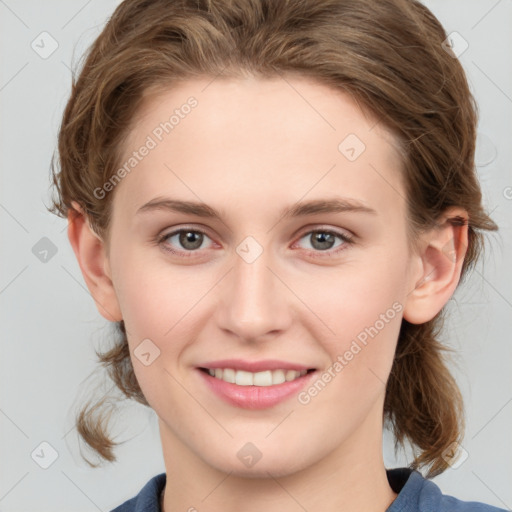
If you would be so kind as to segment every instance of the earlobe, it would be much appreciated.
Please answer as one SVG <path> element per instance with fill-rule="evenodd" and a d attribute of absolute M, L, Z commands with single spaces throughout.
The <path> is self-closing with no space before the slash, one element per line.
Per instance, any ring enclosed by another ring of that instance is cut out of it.
<path fill-rule="evenodd" d="M 123 320 L 113 284 L 110 275 L 109 263 L 106 254 L 104 243 L 91 227 L 82 209 L 77 203 L 73 201 L 72 205 L 74 209 L 68 212 L 68 237 L 78 262 L 87 286 L 101 315 L 106 319 L 113 322 Z"/>
<path fill-rule="evenodd" d="M 415 256 L 419 271 L 412 277 L 411 290 L 406 299 L 404 310 L 404 319 L 413 324 L 422 324 L 432 319 L 439 312 L 452 296 L 459 282 L 464 258 L 467 250 L 468 234 L 467 212 L 459 208 L 451 208 L 445 212 L 437 226 L 422 236 L 420 253 Z"/>

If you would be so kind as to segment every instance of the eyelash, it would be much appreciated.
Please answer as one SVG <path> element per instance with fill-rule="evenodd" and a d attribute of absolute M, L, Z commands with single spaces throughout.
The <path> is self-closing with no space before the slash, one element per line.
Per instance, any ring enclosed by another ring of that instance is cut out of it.
<path fill-rule="evenodd" d="M 322 233 L 332 235 L 341 239 L 344 243 L 337 248 L 324 251 L 316 250 L 306 250 L 312 258 L 319 258 L 332 257 L 336 255 L 347 248 L 347 246 L 354 243 L 354 236 L 335 231 L 328 229 L 317 228 L 303 233 L 299 238 L 299 240 L 313 233 Z M 179 257 L 186 258 L 195 257 L 193 254 L 200 251 L 198 249 L 191 251 L 177 251 L 170 248 L 168 244 L 165 244 L 166 240 L 177 234 L 184 232 L 188 232 L 199 233 L 209 238 L 210 238 L 206 232 L 200 229 L 194 228 L 186 228 L 186 227 L 158 236 L 156 239 L 157 244 L 161 246 L 166 251 Z"/>

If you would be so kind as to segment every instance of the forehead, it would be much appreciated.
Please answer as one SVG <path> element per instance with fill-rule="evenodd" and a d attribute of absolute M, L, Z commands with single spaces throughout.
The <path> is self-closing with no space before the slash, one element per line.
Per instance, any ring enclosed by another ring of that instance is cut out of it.
<path fill-rule="evenodd" d="M 401 159 L 396 140 L 376 119 L 365 113 L 351 96 L 310 79 L 289 76 L 269 79 L 251 78 L 238 79 L 208 78 L 183 81 L 164 91 L 147 95 L 134 120 L 125 144 L 121 166 L 141 147 L 151 145 L 151 150 L 131 168 L 129 173 L 116 188 L 121 201 L 131 195 L 130 205 L 132 212 L 144 202 L 166 192 L 184 199 L 202 200 L 220 208 L 226 206 L 226 199 L 234 205 L 251 203 L 257 208 L 296 202 L 306 194 L 311 199 L 329 192 L 375 203 L 371 206 L 382 210 L 404 199 L 400 175 Z"/>

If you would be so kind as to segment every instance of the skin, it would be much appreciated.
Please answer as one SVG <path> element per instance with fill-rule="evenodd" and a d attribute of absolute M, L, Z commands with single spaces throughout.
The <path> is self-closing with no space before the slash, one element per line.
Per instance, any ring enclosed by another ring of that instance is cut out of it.
<path fill-rule="evenodd" d="M 199 103 L 115 188 L 110 238 L 104 241 L 91 230 L 75 202 L 76 212 L 70 212 L 69 237 L 87 284 L 101 314 L 110 321 L 125 320 L 135 373 L 145 397 L 158 416 L 167 478 L 163 510 L 236 511 L 296 511 L 385 510 L 397 496 L 388 485 L 382 453 L 382 415 L 386 380 L 390 373 L 402 318 L 418 324 L 432 319 L 450 298 L 458 283 L 467 240 L 467 227 L 454 227 L 441 220 L 439 228 L 423 234 L 417 251 L 409 250 L 400 157 L 391 134 L 361 111 L 350 97 L 307 78 L 268 79 L 200 79 L 188 81 L 156 96 L 148 95 L 125 142 L 125 158 L 142 145 L 150 133 L 192 95 Z M 267 410 L 249 411 L 225 403 L 205 386 L 195 367 L 206 361 L 234 357 L 250 360 L 282 359 L 326 371 L 364 328 L 374 324 L 396 301 L 403 309 L 305 406 L 295 396 Z M 293 219 L 281 218 L 280 211 L 301 201 L 335 197 L 354 199 L 375 210 L 375 214 L 359 212 L 321 213 Z M 161 196 L 206 203 L 222 212 L 222 221 L 163 210 L 135 213 L 146 202 Z M 164 246 L 186 253 L 177 235 L 158 244 L 154 238 L 180 228 L 196 228 L 207 232 L 199 249 L 189 259 L 164 251 Z M 349 161 L 337 147 L 350 132 L 357 135 L 367 148 L 355 161 Z M 160 349 L 160 355 L 147 367 L 132 353 L 147 337 Z M 322 249 L 310 232 L 323 229 L 354 236 L 352 244 L 335 237 L 331 248 Z M 250 235 L 264 250 L 251 264 L 238 255 L 235 248 Z M 249 441 L 261 452 L 261 459 L 250 468 L 242 464 L 236 453 Z M 467 218 L 466 211 L 455 208 L 445 213 Z M 446 247 L 452 247 L 457 257 L 446 257 Z"/>

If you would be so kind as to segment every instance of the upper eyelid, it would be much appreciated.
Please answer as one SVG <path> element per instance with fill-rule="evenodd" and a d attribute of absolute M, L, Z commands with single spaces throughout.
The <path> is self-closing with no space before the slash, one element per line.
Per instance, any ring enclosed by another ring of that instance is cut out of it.
<path fill-rule="evenodd" d="M 310 226 L 300 230 L 299 231 L 300 237 L 301 237 L 312 232 L 329 232 L 339 236 L 343 235 L 349 238 L 355 237 L 354 233 L 346 229 L 340 228 L 334 228 L 326 226 L 316 225 L 312 227 Z"/>

